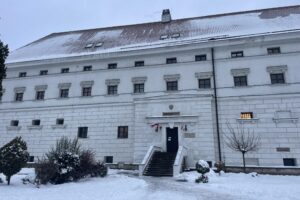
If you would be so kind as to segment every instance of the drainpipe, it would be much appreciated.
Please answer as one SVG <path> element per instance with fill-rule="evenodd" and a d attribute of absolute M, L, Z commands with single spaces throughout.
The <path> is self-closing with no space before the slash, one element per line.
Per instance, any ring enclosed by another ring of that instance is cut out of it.
<path fill-rule="evenodd" d="M 214 48 L 211 48 L 211 52 L 212 68 L 213 78 L 214 88 L 213 86 L 214 92 L 214 96 L 215 112 L 216 122 L 217 136 L 218 152 L 219 157 L 219 161 L 222 161 L 221 147 L 220 138 L 219 121 L 218 106 L 217 89 L 216 82 L 215 65 L 214 52 Z"/>

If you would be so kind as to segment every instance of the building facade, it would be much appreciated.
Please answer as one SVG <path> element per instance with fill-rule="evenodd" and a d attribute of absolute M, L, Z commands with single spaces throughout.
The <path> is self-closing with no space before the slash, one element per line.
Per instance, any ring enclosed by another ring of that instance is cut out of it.
<path fill-rule="evenodd" d="M 254 131 L 261 139 L 259 150 L 247 154 L 246 161 L 247 165 L 264 166 L 297 166 L 300 161 L 300 129 L 299 125 L 300 107 L 300 23 L 300 6 L 294 6 L 186 19 L 172 20 L 169 12 L 165 11 L 160 22 L 59 33 L 52 34 L 12 52 L 7 61 L 7 76 L 3 83 L 5 90 L 0 105 L 0 146 L 17 136 L 22 136 L 27 142 L 32 161 L 42 157 L 55 143 L 61 136 L 78 137 L 83 146 L 95 151 L 97 158 L 112 163 L 141 164 L 150 148 L 156 147 L 163 151 L 175 151 L 185 149 L 187 166 L 193 167 L 196 161 L 201 159 L 213 162 L 223 159 L 227 165 L 242 165 L 241 154 L 230 150 L 226 145 L 227 123 Z"/>

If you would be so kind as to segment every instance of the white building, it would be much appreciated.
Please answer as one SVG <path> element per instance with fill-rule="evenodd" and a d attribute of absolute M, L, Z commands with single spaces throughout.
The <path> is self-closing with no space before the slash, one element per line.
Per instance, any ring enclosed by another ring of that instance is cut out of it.
<path fill-rule="evenodd" d="M 98 159 L 103 159 L 111 163 L 142 164 L 146 165 L 153 151 L 178 152 L 174 165 L 177 171 L 185 155 L 188 166 L 193 166 L 197 160 L 218 161 L 220 155 L 227 165 L 241 165 L 241 153 L 231 151 L 225 144 L 224 134 L 228 132 L 226 124 L 227 120 L 234 127 L 239 123 L 252 130 L 261 137 L 261 144 L 258 151 L 247 154 L 247 164 L 262 166 L 294 166 L 300 162 L 300 130 L 299 126 L 300 104 L 300 6 L 285 7 L 174 20 L 166 9 L 163 13 L 161 21 L 150 23 L 76 31 L 55 33 L 49 35 L 12 52 L 7 61 L 7 77 L 3 83 L 5 89 L 0 106 L 0 146 L 17 136 L 22 136 L 27 142 L 30 153 L 35 159 L 44 155 L 59 137 L 65 135 L 71 138 L 78 137 L 83 145 L 95 151 Z"/>

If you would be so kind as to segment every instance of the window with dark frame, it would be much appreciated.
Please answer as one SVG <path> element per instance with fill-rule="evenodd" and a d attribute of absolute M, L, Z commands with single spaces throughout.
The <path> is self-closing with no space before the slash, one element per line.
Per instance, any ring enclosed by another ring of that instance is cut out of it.
<path fill-rule="evenodd" d="M 128 138 L 128 126 L 118 126 L 118 138 Z"/>
<path fill-rule="evenodd" d="M 19 101 L 17 102 L 23 101 L 23 94 L 25 93 L 21 92 L 19 92 L 15 94 L 15 101 Z"/>
<path fill-rule="evenodd" d="M 44 100 L 45 92 L 46 91 L 36 91 L 36 100 Z"/>
<path fill-rule="evenodd" d="M 19 75 L 19 77 L 26 77 L 27 75 L 27 73 L 25 72 L 20 72 Z"/>
<path fill-rule="evenodd" d="M 234 86 L 238 87 L 243 86 L 247 86 L 247 76 L 234 76 Z"/>
<path fill-rule="evenodd" d="M 88 131 L 88 127 L 78 127 L 78 138 L 87 138 Z"/>
<path fill-rule="evenodd" d="M 241 112 L 240 117 L 240 119 L 253 119 L 253 112 Z"/>
<path fill-rule="evenodd" d="M 108 65 L 108 69 L 116 69 L 117 67 L 117 63 L 109 63 Z"/>
<path fill-rule="evenodd" d="M 92 66 L 84 66 L 83 69 L 83 71 L 92 71 Z"/>
<path fill-rule="evenodd" d="M 91 96 L 92 91 L 92 87 L 83 87 L 82 90 L 82 96 Z"/>
<path fill-rule="evenodd" d="M 268 55 L 269 54 L 280 54 L 281 52 L 280 47 L 270 47 L 272 48 L 267 48 Z"/>
<path fill-rule="evenodd" d="M 203 55 L 196 55 L 195 57 L 195 61 L 206 61 L 207 59 L 207 58 L 206 54 L 201 54 Z"/>
<path fill-rule="evenodd" d="M 69 94 L 69 89 L 60 89 L 60 98 L 68 98 Z"/>
<path fill-rule="evenodd" d="M 57 119 L 56 120 L 56 125 L 63 125 L 64 123 L 64 119 L 63 118 L 59 118 Z"/>
<path fill-rule="evenodd" d="M 231 58 L 245 57 L 244 56 L 243 51 L 233 51 L 235 52 L 231 52 Z"/>
<path fill-rule="evenodd" d="M 29 156 L 28 162 L 34 162 L 34 156 Z"/>
<path fill-rule="evenodd" d="M 198 79 L 198 85 L 200 89 L 206 89 L 211 88 L 211 82 L 210 78 L 207 78 L 203 79 Z"/>
<path fill-rule="evenodd" d="M 116 95 L 118 93 L 117 88 L 118 90 L 118 86 L 116 85 L 108 85 L 107 88 L 107 94 L 110 95 Z"/>
<path fill-rule="evenodd" d="M 177 91 L 178 89 L 178 81 L 167 81 L 166 83 L 167 91 Z"/>
<path fill-rule="evenodd" d="M 113 163 L 113 156 L 105 156 L 104 159 L 105 163 Z"/>
<path fill-rule="evenodd" d="M 69 73 L 69 68 L 62 68 L 61 71 L 61 73 Z"/>
<path fill-rule="evenodd" d="M 134 86 L 134 93 L 144 93 L 144 83 L 135 83 Z"/>
<path fill-rule="evenodd" d="M 283 158 L 283 165 L 286 166 L 296 166 L 296 159 L 294 158 Z"/>
<path fill-rule="evenodd" d="M 144 61 L 135 61 L 135 67 L 139 67 L 144 66 L 145 62 L 144 64 Z"/>
<path fill-rule="evenodd" d="M 284 74 L 285 73 L 271 73 L 270 76 L 271 80 L 271 84 L 283 84 L 285 83 Z"/>
<path fill-rule="evenodd" d="M 171 57 L 173 58 L 167 58 L 166 60 L 166 64 L 172 64 L 177 63 L 177 58 L 175 57 Z"/>
<path fill-rule="evenodd" d="M 36 120 L 32 120 L 32 126 L 40 126 L 40 123 L 41 121 L 37 119 Z"/>
<path fill-rule="evenodd" d="M 11 120 L 10 126 L 12 126 L 17 127 L 19 124 L 19 120 Z"/>
<path fill-rule="evenodd" d="M 48 74 L 48 70 L 41 70 L 40 73 L 40 75 L 47 75 Z"/>

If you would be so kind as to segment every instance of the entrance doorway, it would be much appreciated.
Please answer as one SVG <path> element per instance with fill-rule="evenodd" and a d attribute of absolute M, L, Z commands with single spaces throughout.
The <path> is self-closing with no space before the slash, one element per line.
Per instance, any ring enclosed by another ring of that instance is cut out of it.
<path fill-rule="evenodd" d="M 176 127 L 172 128 L 172 129 L 168 127 L 167 129 L 166 127 L 166 140 L 167 152 L 172 153 L 176 153 L 178 149 L 178 127 Z"/>

